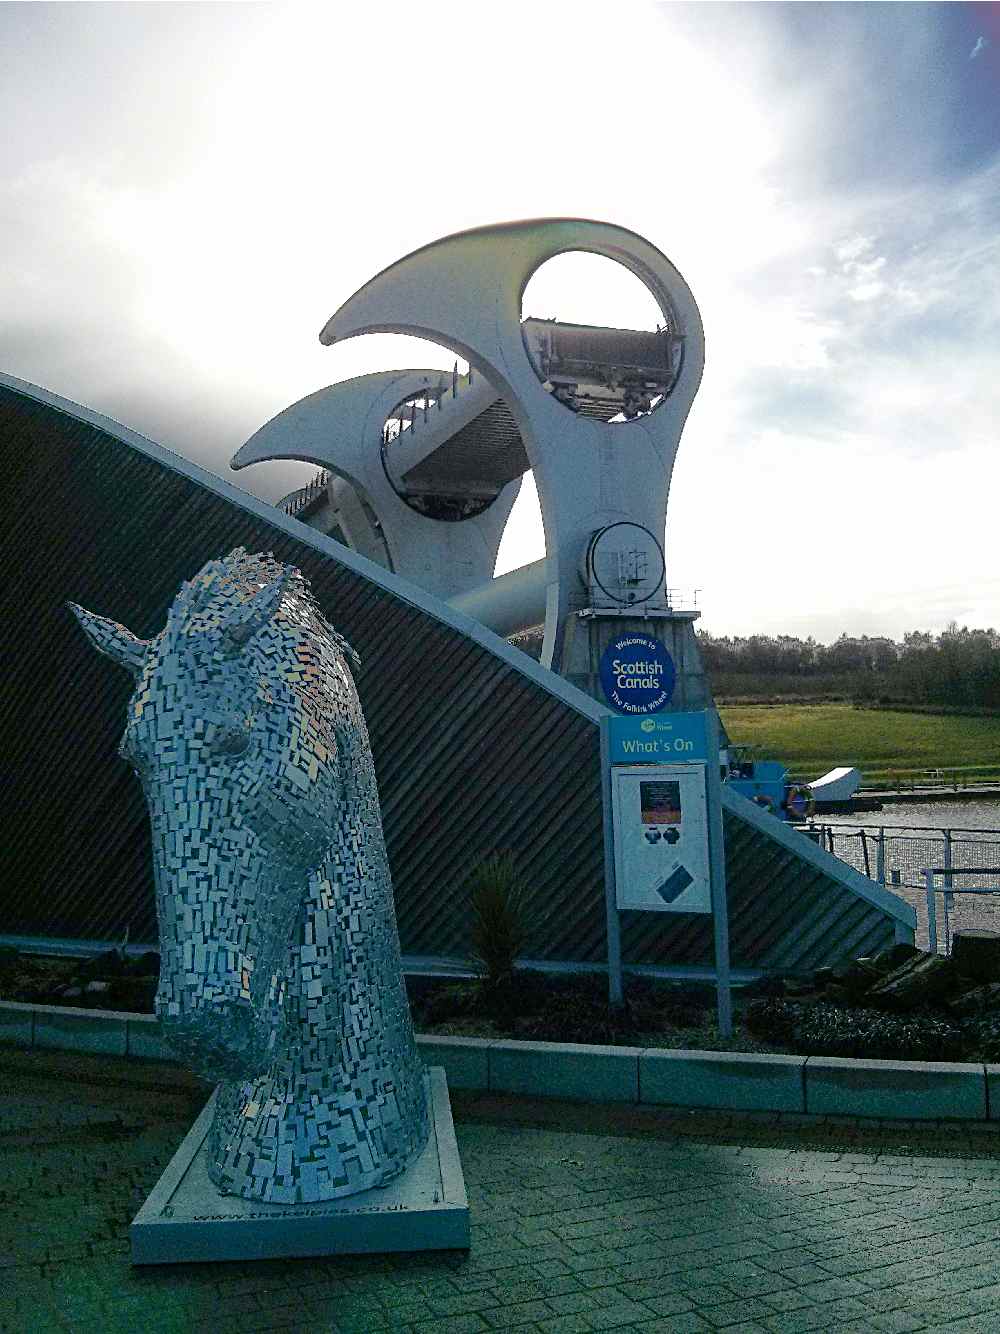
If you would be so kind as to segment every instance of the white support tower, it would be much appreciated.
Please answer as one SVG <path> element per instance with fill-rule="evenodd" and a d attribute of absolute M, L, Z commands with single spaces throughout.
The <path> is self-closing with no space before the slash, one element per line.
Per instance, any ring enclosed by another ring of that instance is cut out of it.
<path fill-rule="evenodd" d="M 639 235 L 611 224 L 579 219 L 543 219 L 482 227 L 438 240 L 391 265 L 356 292 L 327 322 L 320 336 L 324 345 L 376 331 L 409 334 L 446 345 L 470 365 L 468 376 L 430 371 L 398 371 L 366 376 L 324 389 L 285 410 L 254 435 L 232 460 L 235 469 L 268 458 L 313 460 L 331 473 L 325 501 L 306 519 L 506 634 L 545 622 L 541 662 L 595 693 L 596 661 L 606 641 L 639 621 L 667 640 L 679 667 L 678 707 L 705 708 L 709 701 L 691 627 L 697 613 L 672 606 L 663 554 L 666 509 L 674 457 L 704 366 L 704 336 L 698 308 L 685 281 L 666 257 Z M 568 251 L 588 251 L 618 262 L 643 282 L 659 306 L 661 321 L 656 331 L 617 329 L 521 318 L 522 292 L 534 272 L 549 259 Z M 537 486 L 546 540 L 545 561 L 493 580 L 496 551 L 523 473 L 531 469 Z"/>

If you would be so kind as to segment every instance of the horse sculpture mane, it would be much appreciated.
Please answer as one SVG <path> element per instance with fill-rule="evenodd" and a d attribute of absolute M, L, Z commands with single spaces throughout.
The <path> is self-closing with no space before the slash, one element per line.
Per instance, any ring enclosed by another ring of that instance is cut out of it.
<path fill-rule="evenodd" d="M 167 1043 L 197 1072 L 221 1082 L 208 1148 L 208 1171 L 218 1187 L 246 1198 L 284 1204 L 328 1200 L 378 1186 L 406 1168 L 424 1146 L 428 1132 L 426 1097 L 402 978 L 395 915 L 370 744 L 348 661 L 358 658 L 322 615 L 301 572 L 240 548 L 206 566 L 180 590 L 160 635 L 144 642 L 116 623 L 72 606 L 94 646 L 130 670 L 136 682 L 121 747 L 143 783 L 151 818 L 161 959 L 156 1008 Z"/>

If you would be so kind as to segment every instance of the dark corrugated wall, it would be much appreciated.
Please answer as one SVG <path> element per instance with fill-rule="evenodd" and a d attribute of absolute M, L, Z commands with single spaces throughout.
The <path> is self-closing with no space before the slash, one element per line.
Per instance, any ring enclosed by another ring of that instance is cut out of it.
<path fill-rule="evenodd" d="M 122 622 L 143 638 L 158 632 L 181 581 L 237 545 L 270 552 L 304 570 L 327 616 L 363 657 L 357 681 L 373 742 L 404 953 L 463 956 L 468 948 L 462 878 L 480 858 L 497 848 L 512 848 L 547 921 L 530 951 L 535 957 L 588 961 L 604 959 L 603 849 L 598 732 L 595 724 L 479 644 L 311 546 L 249 510 L 92 425 L 0 385 L 0 462 L 6 482 L 0 603 L 5 651 L 2 715 L 4 833 L 0 933 L 64 938 L 156 940 L 146 807 L 131 771 L 115 754 L 131 684 L 125 673 L 91 650 L 64 605 L 69 599 Z M 746 966 L 804 966 L 892 942 L 892 924 L 883 914 L 728 813 L 726 828 L 734 963 Z M 656 963 L 709 963 L 712 956 L 709 918 L 624 914 L 625 961 Z"/>

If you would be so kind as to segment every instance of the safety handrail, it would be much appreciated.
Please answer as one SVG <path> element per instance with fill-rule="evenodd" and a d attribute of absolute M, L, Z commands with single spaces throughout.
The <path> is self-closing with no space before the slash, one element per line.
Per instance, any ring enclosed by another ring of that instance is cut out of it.
<path fill-rule="evenodd" d="M 956 892 L 970 894 L 1000 894 L 1000 883 L 996 888 L 978 887 L 966 887 L 956 891 L 950 882 L 954 876 L 967 874 L 1000 876 L 1000 867 L 980 867 L 958 868 L 949 866 L 923 868 L 927 903 L 929 948 L 931 953 L 937 953 L 937 922 L 935 893 L 944 893 L 945 956 L 950 955 L 950 926 L 948 913 Z M 949 882 L 940 887 L 935 887 L 934 880 L 935 875 L 945 875 Z"/>

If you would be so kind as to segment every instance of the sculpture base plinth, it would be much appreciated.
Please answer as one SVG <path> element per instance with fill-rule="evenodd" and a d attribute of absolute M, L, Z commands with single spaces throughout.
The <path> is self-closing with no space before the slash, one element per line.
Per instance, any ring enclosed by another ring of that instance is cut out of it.
<path fill-rule="evenodd" d="M 276 1206 L 222 1194 L 209 1178 L 205 1162 L 205 1142 L 212 1120 L 217 1093 L 212 1096 L 131 1225 L 132 1264 L 166 1264 L 196 1261 L 245 1260 L 379 1252 L 469 1248 L 469 1211 L 444 1070 L 435 1066 L 424 1073 L 432 1125 L 425 1150 L 407 1171 L 384 1186 L 337 1200 L 302 1205 Z"/>

